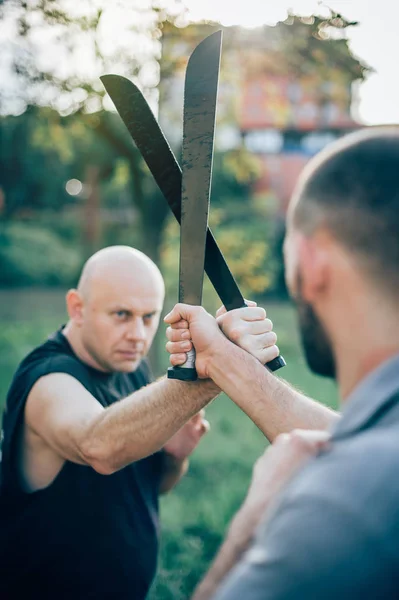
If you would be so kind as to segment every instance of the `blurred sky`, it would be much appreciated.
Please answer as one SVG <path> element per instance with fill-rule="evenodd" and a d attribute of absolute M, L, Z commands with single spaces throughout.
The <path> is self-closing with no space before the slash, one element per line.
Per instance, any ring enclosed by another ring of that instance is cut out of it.
<path fill-rule="evenodd" d="M 357 20 L 361 24 L 348 30 L 348 36 L 352 52 L 375 70 L 359 88 L 359 106 L 354 108 L 354 115 L 366 124 L 399 123 L 399 70 L 398 66 L 399 46 L 399 0 L 327 0 L 326 4 L 350 20 Z M 306 15 L 325 12 L 325 6 L 314 0 L 184 0 L 184 4 L 190 9 L 191 17 L 196 20 L 203 18 L 215 19 L 226 25 L 238 24 L 251 27 L 257 26 L 263 23 L 273 24 L 285 18 L 288 9 L 297 14 Z"/>

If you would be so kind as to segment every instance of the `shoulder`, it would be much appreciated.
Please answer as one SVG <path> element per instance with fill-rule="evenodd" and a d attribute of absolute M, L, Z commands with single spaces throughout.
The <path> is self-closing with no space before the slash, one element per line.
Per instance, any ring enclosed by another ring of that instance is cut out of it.
<path fill-rule="evenodd" d="M 331 547 L 360 549 L 362 545 L 367 546 L 373 539 L 373 543 L 388 552 L 392 539 L 399 535 L 399 523 L 396 516 L 399 503 L 399 437 L 394 427 L 383 432 L 377 429 L 362 432 L 349 439 L 333 442 L 330 450 L 315 458 L 300 472 L 287 489 L 275 514 L 277 527 L 300 529 L 300 534 L 317 548 L 324 548 L 326 538 L 330 540 Z"/>
<path fill-rule="evenodd" d="M 62 339 L 61 335 L 58 331 L 45 342 L 30 352 L 21 362 L 14 375 L 8 394 L 6 406 L 8 410 L 16 403 L 24 402 L 28 396 L 33 386 L 41 377 L 54 373 L 61 373 L 70 375 L 84 384 L 88 376 L 88 372 L 86 367 L 71 351 L 67 343 Z"/>
<path fill-rule="evenodd" d="M 399 481 L 397 477 L 399 466 L 399 437 L 394 428 L 376 429 L 359 433 L 350 439 L 333 442 L 330 449 L 311 461 L 295 478 L 280 498 L 278 505 L 258 529 L 255 542 L 234 574 L 229 578 L 217 599 L 242 598 L 249 600 L 313 598 L 334 599 L 338 598 L 393 597 L 392 586 L 397 580 L 398 564 L 397 541 L 399 533 L 397 510 L 399 503 Z"/>
<path fill-rule="evenodd" d="M 399 432 L 397 426 L 381 428 L 372 428 L 345 439 L 332 441 L 330 449 L 311 461 L 293 483 L 290 493 L 294 496 L 310 492 L 315 495 L 324 498 L 327 494 L 329 499 L 345 500 L 346 504 L 354 505 L 358 509 L 365 508 L 372 498 L 377 502 L 382 500 L 382 491 L 386 498 L 399 505 L 399 480 L 395 475 L 399 470 Z"/>

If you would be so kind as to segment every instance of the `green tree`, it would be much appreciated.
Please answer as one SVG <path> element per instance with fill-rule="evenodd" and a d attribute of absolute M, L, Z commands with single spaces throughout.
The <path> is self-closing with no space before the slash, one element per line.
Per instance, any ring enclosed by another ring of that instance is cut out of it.
<path fill-rule="evenodd" d="M 86 133 L 78 149 L 83 173 L 88 171 L 101 180 L 109 174 L 117 157 L 123 157 L 129 168 L 132 200 L 140 216 L 142 236 L 141 248 L 158 262 L 166 220 L 169 214 L 168 207 L 146 172 L 140 156 L 123 127 L 104 107 L 109 107 L 99 76 L 108 72 L 118 72 L 138 81 L 155 107 L 157 100 L 160 75 L 163 84 L 160 91 L 161 111 L 171 133 L 177 141 L 176 148 L 178 153 L 181 128 L 181 112 L 173 116 L 166 85 L 169 78 L 173 83 L 176 71 L 183 69 L 188 55 L 200 39 L 220 26 L 214 23 L 200 24 L 184 28 L 173 26 L 182 24 L 183 7 L 178 0 L 121 0 L 117 4 L 96 0 L 74 3 L 69 0 L 6 0 L 1 7 L 3 19 L 11 19 L 15 28 L 15 40 L 12 66 L 19 82 L 19 100 L 53 107 L 61 114 L 74 114 L 80 116 Z M 345 37 L 346 28 L 355 24 L 332 12 L 330 17 L 302 18 L 290 15 L 287 20 L 273 28 L 264 26 L 251 33 L 237 27 L 225 28 L 222 81 L 228 94 L 229 84 L 233 79 L 239 55 L 249 46 L 256 46 L 261 60 L 254 60 L 258 68 L 293 74 L 308 71 L 317 73 L 321 80 L 343 76 L 349 82 L 364 77 L 365 67 L 351 55 Z M 235 165 L 233 172 L 239 187 L 243 176 L 243 163 L 230 154 L 223 167 Z M 232 110 L 227 109 L 221 117 L 226 122 L 232 119 Z M 3 111 L 7 109 L 7 104 L 3 96 L 0 100 Z M 105 144 L 91 144 L 92 139 L 102 140 Z M 251 187 L 240 186 L 247 196 Z M 229 202 L 232 194 L 222 195 Z M 248 60 L 248 70 L 254 66 Z"/>
<path fill-rule="evenodd" d="M 65 184 L 67 180 L 73 158 L 70 140 L 60 122 L 59 114 L 47 108 L 41 108 L 30 106 L 23 114 L 18 117 L 11 116 L 0 118 L 0 186 L 3 190 L 4 196 L 3 218 L 9 219 L 16 215 L 46 208 L 58 209 L 70 201 L 65 189 Z M 64 187 L 59 184 L 64 181 Z"/>
<path fill-rule="evenodd" d="M 13 44 L 12 69 L 18 80 L 18 103 L 48 105 L 63 114 L 80 114 L 85 126 L 92 129 L 94 135 L 108 144 L 111 153 L 124 157 L 129 166 L 132 197 L 141 219 L 142 249 L 158 262 L 163 228 L 168 212 L 167 205 L 147 176 L 139 154 L 122 126 L 118 126 L 110 114 L 103 110 L 105 91 L 99 78 L 103 73 L 118 72 L 137 81 L 155 103 L 157 96 L 156 88 L 159 81 L 160 27 L 167 17 L 174 19 L 183 10 L 178 0 L 158 0 L 138 1 L 122 0 L 116 4 L 100 0 L 74 3 L 69 0 L 28 0 L 21 2 L 6 0 L 1 8 L 3 19 L 8 20 L 15 29 L 17 44 Z M 87 168 L 96 167 L 101 179 L 105 158 L 101 151 L 82 156 Z M 10 110 L 5 94 L 0 99 L 0 108 L 4 111 Z"/>

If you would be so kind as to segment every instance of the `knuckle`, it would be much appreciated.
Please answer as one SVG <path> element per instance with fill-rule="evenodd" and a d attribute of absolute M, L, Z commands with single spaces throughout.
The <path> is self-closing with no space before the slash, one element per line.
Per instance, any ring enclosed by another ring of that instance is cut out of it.
<path fill-rule="evenodd" d="M 234 311 L 229 311 L 231 312 L 222 312 L 218 317 L 218 322 L 222 325 L 224 326 L 230 324 L 228 323 L 234 322 L 232 312 Z"/>
<path fill-rule="evenodd" d="M 185 354 L 177 353 L 176 354 L 172 354 L 170 360 L 174 367 L 182 364 L 186 361 L 186 356 Z"/>
<path fill-rule="evenodd" d="M 216 316 L 216 321 L 219 327 L 224 332 L 225 322 L 228 317 L 227 318 L 227 313 L 223 313 Z"/>
<path fill-rule="evenodd" d="M 264 364 L 269 362 L 278 356 L 279 356 L 279 351 L 277 346 L 276 347 L 275 345 L 264 348 L 260 354 L 260 356 L 259 360 Z"/>
<path fill-rule="evenodd" d="M 242 331 L 240 327 L 235 326 L 228 332 L 228 336 L 232 342 L 237 342 L 241 339 L 242 333 Z"/>
<path fill-rule="evenodd" d="M 270 345 L 274 347 L 277 341 L 277 337 L 276 333 L 271 331 L 269 335 L 270 337 L 269 336 Z"/>
<path fill-rule="evenodd" d="M 259 315 L 262 320 L 266 319 L 266 313 L 265 309 L 261 307 L 257 307 L 258 312 L 259 310 Z"/>
<path fill-rule="evenodd" d="M 262 321 L 266 319 L 266 312 L 264 308 L 255 306 L 251 306 L 246 308 L 247 314 L 250 320 L 258 321 Z M 251 316 L 250 318 L 249 316 L 250 314 Z"/>
<path fill-rule="evenodd" d="M 220 306 L 222 307 L 219 307 L 216 313 L 217 316 L 220 316 L 226 313 L 226 310 L 224 305 Z"/>
<path fill-rule="evenodd" d="M 176 334 L 175 330 L 171 329 L 170 330 L 166 332 L 167 337 L 170 342 L 171 342 L 175 341 L 176 335 Z"/>
<path fill-rule="evenodd" d="M 267 331 L 271 332 L 273 329 L 273 323 L 269 318 L 265 318 L 265 326 Z"/>
<path fill-rule="evenodd" d="M 179 329 L 174 331 L 172 337 L 170 338 L 172 342 L 173 341 L 176 342 L 181 340 L 181 331 L 183 331 Z"/>

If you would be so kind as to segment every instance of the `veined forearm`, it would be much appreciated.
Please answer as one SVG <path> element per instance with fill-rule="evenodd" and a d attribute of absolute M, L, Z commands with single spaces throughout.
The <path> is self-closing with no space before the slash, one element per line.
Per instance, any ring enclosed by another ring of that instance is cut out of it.
<path fill-rule="evenodd" d="M 111 473 L 133 462 L 150 455 L 159 450 L 190 418 L 210 402 L 220 392 L 212 381 L 183 382 L 162 379 L 143 388 L 106 409 L 95 420 L 87 434 L 84 452 L 87 462 L 100 472 Z"/>
<path fill-rule="evenodd" d="M 325 430 L 340 416 L 330 409 L 298 392 L 285 382 L 274 375 L 252 356 L 230 342 L 225 340 L 219 352 L 213 356 L 213 360 L 209 364 L 209 374 L 212 379 L 256 424 L 271 442 L 280 433 L 291 431 L 296 428 Z"/>

